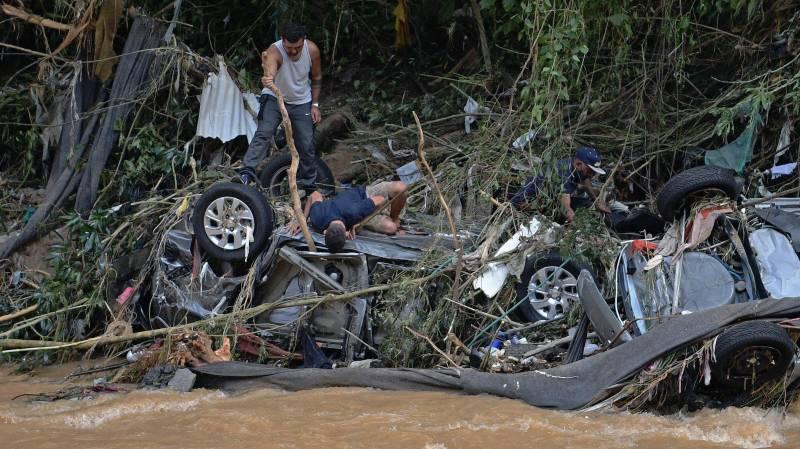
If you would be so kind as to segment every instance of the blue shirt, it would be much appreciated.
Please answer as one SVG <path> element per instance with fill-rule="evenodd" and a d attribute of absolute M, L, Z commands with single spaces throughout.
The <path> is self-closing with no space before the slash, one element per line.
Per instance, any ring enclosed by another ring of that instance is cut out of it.
<path fill-rule="evenodd" d="M 375 204 L 366 194 L 365 187 L 358 186 L 339 193 L 332 199 L 314 203 L 309 212 L 309 221 L 312 227 L 319 232 L 323 232 L 333 220 L 342 220 L 348 230 L 373 212 L 375 208 Z"/>
<path fill-rule="evenodd" d="M 562 188 L 562 192 L 571 195 L 575 193 L 579 185 L 587 178 L 578 170 L 574 167 L 572 158 L 567 158 L 556 161 L 556 172 L 561 180 Z M 511 199 L 512 204 L 518 206 L 530 199 L 536 196 L 545 179 L 541 174 L 528 179 L 525 184 Z"/>

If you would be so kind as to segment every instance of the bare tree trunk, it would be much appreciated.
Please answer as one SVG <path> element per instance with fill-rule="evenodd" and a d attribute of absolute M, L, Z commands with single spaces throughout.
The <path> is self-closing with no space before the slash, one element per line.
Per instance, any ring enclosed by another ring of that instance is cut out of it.
<path fill-rule="evenodd" d="M 486 33 L 480 10 L 480 7 L 477 0 L 470 0 L 473 13 L 477 24 L 481 46 L 481 50 L 484 61 L 485 70 L 487 71 L 487 74 L 491 75 L 492 70 L 492 66 Z"/>
<path fill-rule="evenodd" d="M 36 211 L 22 230 L 14 237 L 8 240 L 0 249 L 0 259 L 7 258 L 19 248 L 41 236 L 46 229 L 45 222 L 52 210 L 60 207 L 66 198 L 70 196 L 74 190 L 80 177 L 80 173 L 75 174 L 75 170 L 82 158 L 90 138 L 99 119 L 99 114 L 94 114 L 85 127 L 80 143 L 76 148 L 72 158 L 46 192 L 44 201 L 37 207 Z"/>
<path fill-rule="evenodd" d="M 163 26 L 146 17 L 137 17 L 126 41 L 121 59 L 115 75 L 110 95 L 108 108 L 97 136 L 94 140 L 77 194 L 75 208 L 82 214 L 88 213 L 93 207 L 96 199 L 101 173 L 119 136 L 115 128 L 118 121 L 123 120 L 128 116 L 134 104 L 131 100 L 136 98 L 137 94 L 150 78 L 151 65 L 154 59 L 154 51 L 141 51 L 155 48 L 160 45 L 163 35 Z"/>

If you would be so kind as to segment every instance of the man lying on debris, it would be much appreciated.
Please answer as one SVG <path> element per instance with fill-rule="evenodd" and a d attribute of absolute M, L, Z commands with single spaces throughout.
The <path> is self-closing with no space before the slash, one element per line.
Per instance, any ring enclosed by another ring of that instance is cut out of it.
<path fill-rule="evenodd" d="M 600 168 L 601 159 L 594 148 L 584 146 L 577 150 L 574 157 L 559 160 L 556 164 L 557 173 L 561 180 L 562 192 L 560 196 L 560 201 L 565 211 L 567 221 L 571 222 L 575 215 L 575 208 L 589 207 L 596 201 L 596 208 L 605 213 L 611 212 L 606 204 L 598 195 L 591 183 L 592 179 L 595 174 L 605 175 L 605 171 Z M 530 206 L 529 202 L 535 199 L 541 188 L 545 179 L 541 174 L 528 179 L 525 184 L 511 199 L 512 204 L 519 209 L 526 209 Z M 576 196 L 579 190 L 587 192 L 590 198 Z"/>
<path fill-rule="evenodd" d="M 326 247 L 332 252 L 341 252 L 347 239 L 355 239 L 355 226 L 368 217 L 379 208 L 381 209 L 362 225 L 372 231 L 390 235 L 400 232 L 400 215 L 406 203 L 406 185 L 401 181 L 387 181 L 371 186 L 357 186 L 338 193 L 335 197 L 326 200 L 320 191 L 313 192 L 306 203 L 304 211 L 307 221 L 314 230 L 324 234 Z M 299 224 L 294 221 L 287 226 L 290 233 L 295 234 L 301 230 Z M 387 200 L 392 204 L 386 205 Z"/>

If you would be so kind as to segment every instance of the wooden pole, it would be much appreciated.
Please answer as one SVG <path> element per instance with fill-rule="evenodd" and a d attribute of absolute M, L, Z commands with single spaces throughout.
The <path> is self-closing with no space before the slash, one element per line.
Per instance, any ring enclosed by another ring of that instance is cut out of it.
<path fill-rule="evenodd" d="M 300 226 L 308 247 L 312 251 L 316 253 L 317 249 L 307 225 L 306 218 L 301 203 L 296 182 L 296 176 L 299 163 L 299 154 L 294 143 L 292 127 L 282 94 L 276 85 L 270 88 L 276 96 L 277 101 L 282 117 L 282 122 L 286 136 L 287 144 L 290 150 L 291 158 L 291 163 L 288 172 L 290 192 L 294 214 Z"/>

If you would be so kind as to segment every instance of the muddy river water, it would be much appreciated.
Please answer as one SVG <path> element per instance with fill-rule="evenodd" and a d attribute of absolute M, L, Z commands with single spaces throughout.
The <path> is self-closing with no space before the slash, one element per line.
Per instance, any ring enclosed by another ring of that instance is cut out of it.
<path fill-rule="evenodd" d="M 264 389 L 236 395 L 227 395 L 219 391 L 199 390 L 184 394 L 166 391 L 133 391 L 122 393 L 103 393 L 93 399 L 62 400 L 53 402 L 32 402 L 13 398 L 19 394 L 52 392 L 68 387 L 61 380 L 70 367 L 50 368 L 35 376 L 13 374 L 6 368 L 0 367 L 0 448 L 137 448 L 417 448 L 421 449 L 490 448 L 670 448 L 800 448 L 800 406 L 793 404 L 786 413 L 753 408 L 710 410 L 684 415 L 659 416 L 618 411 L 570 413 L 538 409 L 517 401 L 486 396 L 463 396 L 440 393 L 389 392 L 366 389 L 338 388 L 293 392 Z"/>

